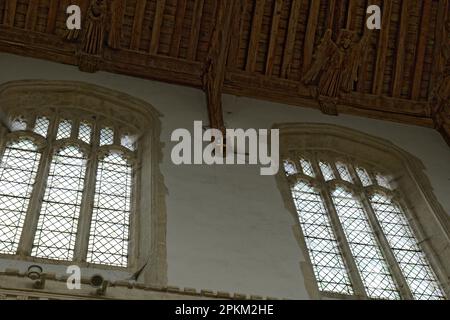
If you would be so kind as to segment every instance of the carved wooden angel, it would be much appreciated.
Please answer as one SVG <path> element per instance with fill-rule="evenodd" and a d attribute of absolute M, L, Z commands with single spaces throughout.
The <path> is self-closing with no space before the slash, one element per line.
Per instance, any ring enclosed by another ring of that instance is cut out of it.
<path fill-rule="evenodd" d="M 100 54 L 104 41 L 106 30 L 106 26 L 108 9 L 106 1 L 102 0 L 96 0 L 92 1 L 88 10 L 86 26 L 84 27 L 83 40 L 83 44 L 82 51 L 87 54 L 96 55 Z"/>
<path fill-rule="evenodd" d="M 81 49 L 84 54 L 99 55 L 107 37 L 107 44 L 112 48 L 116 49 L 120 47 L 122 19 L 125 5 L 125 0 L 113 0 L 108 3 L 106 0 L 91 0 L 86 16 L 86 21 L 83 26 L 82 30 L 69 30 L 65 36 L 66 40 L 72 41 L 76 41 L 81 37 L 82 45 Z"/>
<path fill-rule="evenodd" d="M 353 89 L 353 85 L 357 78 L 358 70 L 363 62 L 364 53 L 368 45 L 369 38 L 365 36 L 358 42 L 354 41 L 355 33 L 346 29 L 342 29 L 339 34 L 336 43 L 331 39 L 332 31 L 328 29 L 316 51 L 313 63 L 302 79 L 305 84 L 317 85 L 317 95 L 334 98 L 341 92 L 349 92 Z"/>

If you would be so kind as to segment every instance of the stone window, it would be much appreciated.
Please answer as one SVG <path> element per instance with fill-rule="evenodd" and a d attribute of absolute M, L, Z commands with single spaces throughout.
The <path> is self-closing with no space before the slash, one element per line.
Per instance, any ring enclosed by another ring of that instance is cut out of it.
<path fill-rule="evenodd" d="M 0 130 L 0 257 L 5 258 L 22 259 L 36 262 L 77 264 L 82 267 L 113 268 L 133 273 L 139 270 L 153 285 L 166 283 L 165 214 L 163 199 L 164 188 L 159 170 L 160 152 L 158 115 L 152 107 L 141 101 L 114 91 L 86 84 L 67 82 L 24 81 L 0 86 L 0 114 L 3 125 Z"/>
<path fill-rule="evenodd" d="M 307 266 L 303 265 L 306 280 L 315 297 L 350 297 L 376 299 L 447 299 L 448 289 L 445 261 L 448 253 L 438 254 L 438 239 L 448 239 L 447 234 L 442 234 L 439 217 L 446 212 L 422 211 L 416 216 L 416 209 L 420 202 L 430 203 L 436 200 L 430 194 L 428 199 L 421 197 L 414 198 L 414 193 L 421 193 L 421 189 L 427 182 L 417 169 L 417 160 L 387 142 L 347 129 L 334 126 L 305 124 L 301 125 L 281 125 L 282 150 L 284 165 L 284 176 L 280 182 L 288 186 L 288 190 L 282 187 L 286 201 L 299 222 L 299 242 L 305 253 Z M 424 229 L 433 230 L 426 237 Z"/>

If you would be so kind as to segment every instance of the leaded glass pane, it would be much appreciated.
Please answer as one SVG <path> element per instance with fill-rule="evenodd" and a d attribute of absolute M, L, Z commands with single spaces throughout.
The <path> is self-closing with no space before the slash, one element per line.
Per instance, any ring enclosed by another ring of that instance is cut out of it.
<path fill-rule="evenodd" d="M 39 165 L 41 154 L 38 152 L 36 146 L 30 141 L 26 139 L 11 143 L 6 147 L 0 166 L 0 253 L 11 254 L 15 254 L 17 250 L 25 218 L 32 192 L 34 183 Z"/>
<path fill-rule="evenodd" d="M 369 175 L 365 169 L 360 167 L 357 167 L 356 170 L 356 172 L 361 182 L 364 187 L 372 185 L 372 183 L 371 179 Z"/>
<path fill-rule="evenodd" d="M 377 184 L 382 187 L 389 189 L 391 189 L 391 186 L 389 180 L 386 176 L 380 174 L 376 174 L 376 176 Z"/>
<path fill-rule="evenodd" d="M 45 192 L 32 251 L 32 255 L 39 257 L 60 260 L 72 260 L 76 237 L 81 204 L 83 194 L 86 166 L 86 158 L 78 148 L 73 146 L 69 146 L 59 151 L 53 158 L 51 164 Z"/>
<path fill-rule="evenodd" d="M 415 299 L 421 300 L 426 300 L 445 299 L 444 295 L 432 270 L 424 254 L 417 243 L 417 241 L 402 210 L 389 199 L 385 196 L 380 194 L 376 194 L 371 197 L 371 203 L 384 234 L 386 237 L 408 285 Z"/>
<path fill-rule="evenodd" d="M 295 165 L 292 161 L 288 160 L 286 160 L 282 163 L 284 164 L 284 169 L 287 176 L 293 175 L 297 173 L 297 170 Z"/>
<path fill-rule="evenodd" d="M 345 164 L 341 162 L 337 162 L 336 165 L 336 167 L 342 180 L 349 182 L 353 182 L 351 175 L 348 168 Z"/>
<path fill-rule="evenodd" d="M 95 192 L 94 207 L 91 225 L 87 261 L 92 263 L 112 265 L 126 267 L 128 262 L 129 223 L 131 208 L 132 171 L 131 167 L 121 155 L 114 153 L 109 155 L 99 162 L 97 174 L 97 180 Z"/>
<path fill-rule="evenodd" d="M 340 187 L 338 187 L 332 194 L 332 198 L 340 221 L 348 242 L 354 259 L 361 277 L 368 296 L 372 298 L 389 299 L 399 299 L 400 297 L 389 270 L 386 262 L 381 252 L 365 212 L 360 203 L 351 193 Z"/>
<path fill-rule="evenodd" d="M 49 126 L 50 122 L 48 118 L 44 117 L 38 117 L 36 120 L 34 130 L 35 133 L 40 135 L 44 137 L 47 137 Z"/>
<path fill-rule="evenodd" d="M 72 121 L 70 120 L 61 120 L 58 127 L 57 137 L 58 141 L 60 139 L 64 139 L 69 138 L 71 137 L 72 125 Z"/>
<path fill-rule="evenodd" d="M 325 180 L 325 181 L 329 181 L 335 179 L 335 176 L 332 168 L 330 164 L 325 162 L 319 162 L 319 165 L 323 176 Z"/>
<path fill-rule="evenodd" d="M 302 158 L 301 160 L 300 158 L 300 163 L 304 174 L 308 176 L 313 177 L 315 176 L 314 171 L 310 162 L 311 161 Z"/>
<path fill-rule="evenodd" d="M 307 246 L 317 282 L 320 290 L 325 291 L 346 294 L 353 294 L 353 290 L 343 261 L 335 235 L 333 231 L 329 217 L 320 194 L 305 182 L 299 182 L 292 190 L 292 194 Z"/>
<path fill-rule="evenodd" d="M 123 135 L 121 138 L 121 145 L 126 148 L 132 151 L 136 150 L 135 149 L 134 140 L 131 135 Z"/>
<path fill-rule="evenodd" d="M 26 121 L 22 118 L 19 117 L 19 118 L 14 119 L 11 123 L 11 131 L 15 132 L 16 131 L 21 131 L 26 130 L 27 126 L 27 125 Z"/>
<path fill-rule="evenodd" d="M 86 122 L 81 122 L 79 127 L 78 138 L 80 140 L 88 144 L 92 143 L 91 142 L 92 127 L 90 123 Z"/>
<path fill-rule="evenodd" d="M 100 146 L 106 145 L 110 145 L 114 144 L 114 133 L 113 129 L 106 127 L 107 128 L 102 128 L 100 134 Z"/>

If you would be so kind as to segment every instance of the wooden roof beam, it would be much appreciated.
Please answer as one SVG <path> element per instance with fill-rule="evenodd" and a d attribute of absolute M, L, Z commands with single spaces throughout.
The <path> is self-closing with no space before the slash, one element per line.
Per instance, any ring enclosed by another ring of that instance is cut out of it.
<path fill-rule="evenodd" d="M 11 28 L 14 24 L 14 20 L 16 11 L 17 4 L 17 0 L 6 0 L 6 4 L 4 12 L 3 23 L 4 25 L 11 26 Z"/>
<path fill-rule="evenodd" d="M 145 11 L 147 1 L 145 0 L 137 0 L 135 10 L 135 14 L 133 24 L 130 48 L 132 50 L 139 50 L 142 31 Z"/>
<path fill-rule="evenodd" d="M 308 69 L 312 61 L 314 48 L 315 36 L 318 24 L 319 13 L 320 9 L 320 0 L 311 0 L 310 4 L 309 13 L 304 44 L 303 57 L 303 65 L 302 67 L 304 73 Z"/>
<path fill-rule="evenodd" d="M 49 6 L 48 16 L 47 20 L 46 31 L 48 33 L 53 34 L 55 29 L 56 23 L 56 19 L 58 11 L 59 5 L 59 0 L 51 0 Z"/>
<path fill-rule="evenodd" d="M 359 1 L 355 0 L 349 0 L 348 9 L 347 11 L 346 26 L 347 29 L 352 30 L 354 29 L 355 21 L 354 16 L 355 18 L 356 13 L 357 3 Z"/>
<path fill-rule="evenodd" d="M 281 78 L 285 78 L 289 77 L 290 70 L 292 62 L 297 31 L 299 15 L 300 12 L 301 0 L 293 0 L 291 7 L 288 28 L 283 57 L 281 71 L 281 75 L 280 73 Z"/>
<path fill-rule="evenodd" d="M 425 54 L 427 46 L 427 39 L 429 31 L 430 25 L 431 12 L 432 0 L 424 0 L 422 10 L 422 15 L 421 19 L 419 35 L 419 39 L 417 45 L 417 50 L 414 75 L 411 96 L 413 100 L 418 100 L 420 96 Z"/>
<path fill-rule="evenodd" d="M 207 104 L 210 123 L 211 127 L 216 129 L 225 130 L 222 108 L 222 95 L 225 76 L 227 59 L 229 51 L 232 34 L 233 26 L 239 18 L 239 0 L 227 0 L 225 1 L 220 1 L 216 14 L 216 20 L 205 65 L 206 69 L 203 78 L 203 84 L 207 99 Z"/>
<path fill-rule="evenodd" d="M 230 45 L 228 61 L 228 66 L 233 67 L 237 65 L 240 47 L 241 37 L 243 33 L 244 25 L 243 21 L 247 12 L 248 0 L 239 0 L 240 6 L 240 11 L 236 13 L 240 16 L 239 22 L 238 22 L 233 25 L 233 36 Z"/>
<path fill-rule="evenodd" d="M 386 61 L 386 57 L 388 46 L 389 28 L 392 10 L 393 0 L 383 0 L 383 9 L 382 22 L 378 44 L 378 48 L 376 64 L 375 69 L 374 80 L 372 90 L 373 94 L 380 95 L 382 94 L 384 76 Z"/>
<path fill-rule="evenodd" d="M 175 17 L 175 26 L 172 35 L 171 46 L 169 56 L 178 57 L 179 53 L 181 39 L 185 14 L 186 12 L 187 0 L 181 0 L 177 1 L 177 7 Z"/>
<path fill-rule="evenodd" d="M 25 29 L 30 30 L 34 30 L 36 25 L 37 19 L 39 0 L 30 0 L 28 5 L 26 17 L 25 22 Z"/>
<path fill-rule="evenodd" d="M 256 0 L 252 22 L 250 39 L 246 65 L 246 71 L 250 72 L 254 72 L 258 50 L 259 45 L 260 35 L 264 13 L 265 5 L 265 0 Z"/>
<path fill-rule="evenodd" d="M 333 26 L 335 17 L 336 1 L 337 0 L 330 0 L 329 5 L 327 18 L 326 23 L 326 29 L 330 29 L 333 30 Z"/>
<path fill-rule="evenodd" d="M 438 15 L 435 30 L 435 36 L 433 58 L 434 64 L 433 62 L 432 71 L 429 88 L 429 92 L 433 91 L 436 84 L 438 76 L 440 72 L 441 64 L 441 50 L 445 35 L 444 28 L 444 24 L 447 19 L 449 19 L 448 14 L 450 10 L 450 0 L 439 0 L 438 7 Z M 430 95 L 429 98 L 433 98 Z"/>
<path fill-rule="evenodd" d="M 273 71 L 273 67 L 275 56 L 276 48 L 278 41 L 278 34 L 279 24 L 281 16 L 282 10 L 283 0 L 275 0 L 273 11 L 271 27 L 270 37 L 268 50 L 266 62 L 265 75 L 271 76 Z"/>
<path fill-rule="evenodd" d="M 164 16 L 164 11 L 166 3 L 166 0 L 157 0 L 154 20 L 153 23 L 151 41 L 149 53 L 152 54 L 157 54 L 158 51 L 160 38 L 161 28 Z"/>
<path fill-rule="evenodd" d="M 193 21 L 191 30 L 189 38 L 189 44 L 187 58 L 189 60 L 196 60 L 197 56 L 197 52 L 200 32 L 204 5 L 204 0 L 195 0 L 194 9 Z"/>
<path fill-rule="evenodd" d="M 406 36 L 408 31 L 409 19 L 409 0 L 402 0 L 402 5 L 400 19 L 400 28 L 397 39 L 397 45 L 395 65 L 393 85 L 392 96 L 396 97 L 400 97 L 403 81 L 403 77 L 406 43 Z"/>

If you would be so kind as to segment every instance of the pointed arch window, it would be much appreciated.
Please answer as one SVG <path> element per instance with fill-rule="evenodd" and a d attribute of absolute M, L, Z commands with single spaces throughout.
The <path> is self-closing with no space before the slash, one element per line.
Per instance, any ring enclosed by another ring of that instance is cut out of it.
<path fill-rule="evenodd" d="M 446 298 L 445 294 L 399 203 L 394 200 L 398 196 L 393 188 L 388 175 L 384 175 L 375 169 L 369 169 L 351 160 L 343 160 L 338 154 L 334 159 L 327 153 L 326 160 L 322 160 L 320 152 L 308 155 L 292 156 L 284 160 L 285 174 L 290 185 L 292 197 L 298 216 L 304 239 L 319 290 L 325 292 L 348 295 L 355 295 L 359 289 L 359 295 L 374 299 L 399 299 L 406 298 L 439 300 Z"/>
<path fill-rule="evenodd" d="M 306 259 L 302 264 L 306 287 L 312 297 L 352 298 L 361 299 L 403 299 L 440 300 L 449 299 L 450 255 L 447 249 L 450 245 L 450 225 L 447 213 L 442 210 L 432 191 L 429 181 L 422 171 L 424 166 L 419 160 L 387 141 L 344 127 L 322 124 L 283 124 L 275 127 L 280 129 L 280 155 L 284 165 L 284 174 L 280 174 L 282 194 L 291 212 L 299 222 L 297 237 Z"/>
<path fill-rule="evenodd" d="M 0 175 L 0 253 L 34 257 L 44 259 L 85 262 L 92 264 L 127 267 L 129 262 L 130 223 L 133 203 L 134 167 L 137 145 L 129 128 L 109 122 L 107 117 L 84 113 L 81 117 L 67 110 L 60 109 L 40 115 L 14 115 L 11 121 L 11 132 L 7 135 L 5 147 L 1 154 Z"/>

